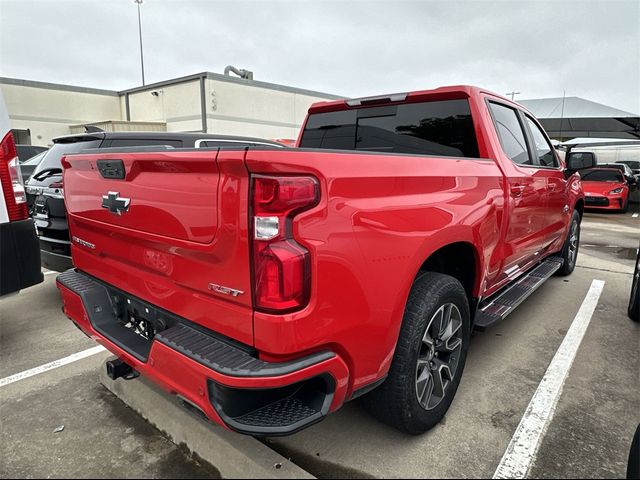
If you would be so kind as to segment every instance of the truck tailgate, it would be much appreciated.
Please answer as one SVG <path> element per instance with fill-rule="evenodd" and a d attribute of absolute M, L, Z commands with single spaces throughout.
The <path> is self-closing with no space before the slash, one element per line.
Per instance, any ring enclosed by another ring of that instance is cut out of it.
<path fill-rule="evenodd" d="M 201 150 L 196 151 L 78 154 L 63 159 L 65 200 L 68 214 L 74 264 L 79 269 L 122 290 L 214 331 L 253 346 L 253 335 L 248 235 L 248 175 L 244 162 L 245 151 L 226 151 Z M 122 173 L 125 178 L 110 178 Z M 110 169 L 105 170 L 105 161 Z"/>

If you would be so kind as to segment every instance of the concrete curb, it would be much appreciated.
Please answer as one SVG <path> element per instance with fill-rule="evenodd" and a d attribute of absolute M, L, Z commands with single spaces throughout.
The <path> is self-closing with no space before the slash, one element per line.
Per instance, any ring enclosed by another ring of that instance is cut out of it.
<path fill-rule="evenodd" d="M 104 367 L 100 376 L 101 383 L 122 401 L 157 428 L 165 433 L 176 445 L 182 445 L 218 469 L 223 478 L 315 478 L 307 472 L 269 448 L 254 438 L 237 434 L 207 422 L 182 408 L 175 399 L 141 377 L 135 380 L 126 381 L 121 379 L 114 381 L 107 377 Z"/>

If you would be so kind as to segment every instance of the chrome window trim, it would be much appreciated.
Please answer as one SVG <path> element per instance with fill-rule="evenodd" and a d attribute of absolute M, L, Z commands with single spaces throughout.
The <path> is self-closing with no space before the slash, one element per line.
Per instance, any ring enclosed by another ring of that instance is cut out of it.
<path fill-rule="evenodd" d="M 195 148 L 201 148 L 200 146 L 203 142 L 212 141 L 223 143 L 232 143 L 249 144 L 262 145 L 279 148 L 285 148 L 285 146 L 274 143 L 269 143 L 257 141 L 234 140 L 228 139 L 199 139 L 195 141 Z M 215 148 L 214 146 L 209 148 Z M 207 148 L 206 146 L 202 148 Z"/>

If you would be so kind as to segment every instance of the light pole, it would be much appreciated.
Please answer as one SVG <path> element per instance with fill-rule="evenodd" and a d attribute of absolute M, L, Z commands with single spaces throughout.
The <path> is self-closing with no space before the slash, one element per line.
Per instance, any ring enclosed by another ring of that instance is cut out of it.
<path fill-rule="evenodd" d="M 143 47 L 142 35 L 141 24 L 141 11 L 140 7 L 144 0 L 133 0 L 137 5 L 138 15 L 139 33 L 140 55 L 141 61 L 142 83 L 143 87 L 145 84 L 144 66 Z"/>
<path fill-rule="evenodd" d="M 517 95 L 521 93 L 522 92 L 511 91 L 513 92 L 509 92 L 505 94 L 511 96 L 511 100 L 514 101 L 515 94 L 516 95 Z"/>

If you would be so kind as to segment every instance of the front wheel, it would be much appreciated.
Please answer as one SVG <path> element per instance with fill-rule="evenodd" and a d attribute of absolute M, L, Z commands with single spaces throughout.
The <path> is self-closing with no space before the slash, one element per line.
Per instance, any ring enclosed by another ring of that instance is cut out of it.
<path fill-rule="evenodd" d="M 417 277 L 412 288 L 407 304 L 395 353 L 387 379 L 380 387 L 362 399 L 366 408 L 376 418 L 398 429 L 411 434 L 422 434 L 441 421 L 452 403 L 464 368 L 470 336 L 470 314 L 466 293 L 459 281 L 450 276 L 432 272 L 424 272 Z"/>
<path fill-rule="evenodd" d="M 562 250 L 559 255 L 563 260 L 563 265 L 556 273 L 561 276 L 566 276 L 571 274 L 575 268 L 579 249 L 580 235 L 580 227 L 581 219 L 579 213 L 574 210 L 571 220 L 567 237 Z"/>

